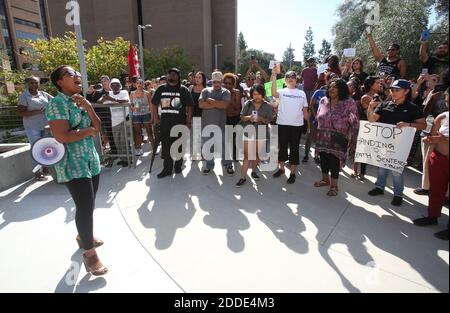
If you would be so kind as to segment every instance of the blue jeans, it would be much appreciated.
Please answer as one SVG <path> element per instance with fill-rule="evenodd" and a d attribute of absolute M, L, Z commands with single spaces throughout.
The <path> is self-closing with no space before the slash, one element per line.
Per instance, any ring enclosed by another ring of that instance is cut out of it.
<path fill-rule="evenodd" d="M 226 142 L 225 137 L 225 128 L 222 128 L 222 166 L 226 168 L 228 168 L 232 166 L 232 156 L 225 156 L 225 146 Z M 215 163 L 214 158 L 210 160 L 206 160 L 206 169 L 213 170 L 215 166 Z M 212 135 L 208 138 L 204 138 L 204 142 L 215 137 Z"/>
<path fill-rule="evenodd" d="M 45 130 L 38 130 L 26 128 L 27 129 L 25 129 L 28 140 L 31 146 L 33 146 L 34 143 L 40 139 L 45 137 Z M 33 159 L 32 158 L 32 163 L 33 169 L 39 164 Z"/>
<path fill-rule="evenodd" d="M 377 179 L 376 186 L 384 191 L 387 182 L 387 178 L 390 172 L 392 173 L 394 189 L 394 195 L 396 196 L 403 197 L 404 185 L 404 177 L 402 172 L 402 174 L 386 169 L 382 168 L 378 168 L 378 174 Z"/>

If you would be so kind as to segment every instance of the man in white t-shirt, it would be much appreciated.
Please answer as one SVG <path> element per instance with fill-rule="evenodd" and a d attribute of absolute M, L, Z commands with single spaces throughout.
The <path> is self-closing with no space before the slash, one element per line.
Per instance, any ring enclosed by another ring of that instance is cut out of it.
<path fill-rule="evenodd" d="M 274 178 L 278 178 L 285 173 L 285 162 L 289 160 L 290 168 L 290 176 L 287 182 L 289 184 L 295 184 L 297 167 L 299 164 L 299 148 L 301 136 L 304 125 L 304 121 L 309 119 L 308 106 L 307 98 L 305 92 L 296 88 L 297 74 L 293 71 L 286 72 L 285 81 L 287 88 L 280 90 L 276 90 L 276 85 L 277 76 L 281 71 L 280 67 L 278 64 L 274 69 L 272 75 L 272 94 L 279 102 L 277 119 L 279 143 L 279 170 L 274 174 Z"/>
<path fill-rule="evenodd" d="M 113 107 L 113 106 L 109 109 L 111 110 L 112 132 L 115 143 L 117 147 L 117 151 L 118 155 L 121 155 L 120 160 L 117 164 L 128 168 L 130 160 L 123 156 L 127 155 L 127 150 L 126 137 L 128 132 L 126 134 L 125 130 L 125 126 L 126 118 L 129 114 L 129 109 L 127 106 L 124 113 L 124 108 L 121 106 Z M 129 93 L 125 90 L 122 90 L 122 86 L 119 80 L 115 78 L 111 80 L 110 86 L 111 90 L 108 95 L 103 96 L 98 102 L 102 104 L 118 104 L 130 103 Z M 129 154 L 131 155 L 131 151 Z M 131 138 L 130 136 L 127 137 Z"/>

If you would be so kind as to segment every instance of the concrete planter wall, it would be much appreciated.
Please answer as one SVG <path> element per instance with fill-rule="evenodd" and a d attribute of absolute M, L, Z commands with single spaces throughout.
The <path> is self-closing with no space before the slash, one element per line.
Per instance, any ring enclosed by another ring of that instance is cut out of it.
<path fill-rule="evenodd" d="M 30 151 L 30 144 L 0 144 L 0 191 L 2 191 L 17 185 L 33 178 L 32 167 L 32 159 Z"/>

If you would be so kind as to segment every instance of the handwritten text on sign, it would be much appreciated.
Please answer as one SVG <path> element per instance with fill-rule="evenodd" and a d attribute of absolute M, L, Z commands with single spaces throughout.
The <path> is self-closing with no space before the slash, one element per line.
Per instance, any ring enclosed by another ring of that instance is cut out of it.
<path fill-rule="evenodd" d="M 393 125 L 378 123 L 372 123 L 365 121 L 361 121 L 355 157 L 355 162 L 370 164 L 375 166 L 392 170 L 396 172 L 402 173 L 407 163 L 407 159 L 410 152 L 416 130 L 410 127 L 400 129 Z"/>

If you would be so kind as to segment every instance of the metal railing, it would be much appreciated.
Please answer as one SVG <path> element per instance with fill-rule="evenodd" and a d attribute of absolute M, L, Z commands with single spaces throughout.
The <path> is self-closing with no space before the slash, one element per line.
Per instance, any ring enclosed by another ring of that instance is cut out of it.
<path fill-rule="evenodd" d="M 92 105 L 102 121 L 102 128 L 99 136 L 95 140 L 96 149 L 101 157 L 103 164 L 111 166 L 113 161 L 119 159 L 127 162 L 131 168 L 132 163 L 136 168 L 137 159 L 133 131 L 131 104 L 109 104 L 107 105 L 97 104 Z M 23 123 L 23 120 L 16 106 L 0 106 L 0 144 L 13 143 L 27 143 L 28 141 Z"/>
<path fill-rule="evenodd" d="M 28 142 L 23 124 L 22 118 L 18 111 L 17 107 L 13 106 L 4 106 L 0 105 L 0 144 L 5 143 L 24 143 Z"/>
<path fill-rule="evenodd" d="M 96 142 L 96 146 L 97 150 L 102 157 L 104 164 L 111 166 L 113 161 L 116 159 L 120 159 L 127 162 L 130 167 L 132 163 L 136 168 L 136 155 L 133 132 L 133 128 L 131 116 L 131 104 L 110 104 L 106 105 L 100 104 L 94 104 L 93 106 L 97 114 L 102 121 L 102 126 L 99 138 Z"/>

